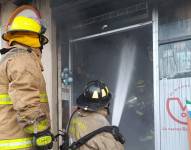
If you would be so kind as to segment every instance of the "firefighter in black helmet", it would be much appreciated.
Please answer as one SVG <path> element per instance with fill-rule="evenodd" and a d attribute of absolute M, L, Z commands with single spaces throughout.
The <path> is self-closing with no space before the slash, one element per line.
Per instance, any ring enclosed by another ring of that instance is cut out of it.
<path fill-rule="evenodd" d="M 96 130 L 105 126 L 110 126 L 110 125 L 107 119 L 108 113 L 108 109 L 111 98 L 112 97 L 110 93 L 108 87 L 102 82 L 97 80 L 95 81 L 91 81 L 86 85 L 82 94 L 77 98 L 77 102 L 78 110 L 74 112 L 74 113 L 69 124 L 69 133 L 70 139 L 74 142 L 78 140 L 88 134 Z M 105 132 L 98 134 L 89 140 L 78 149 L 81 150 L 87 150 L 91 149 L 100 150 L 124 150 L 124 145 L 117 141 L 111 133 L 107 132 L 108 133 Z"/>
<path fill-rule="evenodd" d="M 112 97 L 110 92 L 109 92 L 108 88 L 103 82 L 96 80 L 97 81 L 92 81 L 90 82 L 86 85 L 84 90 L 82 94 L 78 97 L 77 102 L 78 107 L 83 108 L 81 109 L 92 111 L 96 111 L 101 108 L 106 107 L 109 105 L 111 98 Z"/>

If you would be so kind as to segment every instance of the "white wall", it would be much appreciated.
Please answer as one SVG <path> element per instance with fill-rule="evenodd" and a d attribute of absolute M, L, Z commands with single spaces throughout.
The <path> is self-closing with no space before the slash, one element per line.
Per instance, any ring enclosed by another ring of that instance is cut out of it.
<path fill-rule="evenodd" d="M 55 42 L 56 44 L 56 29 L 53 21 L 51 15 L 51 10 L 49 7 L 49 0 L 37 0 L 37 7 L 40 11 L 43 19 L 45 19 L 45 22 L 47 26 L 47 30 L 46 35 L 48 37 L 49 41 L 49 43 L 44 47 L 43 52 L 42 62 L 45 70 L 44 73 L 45 78 L 47 85 L 47 91 L 49 100 L 52 124 L 52 130 L 55 135 L 58 131 L 58 103 L 57 105 L 58 100 L 57 91 L 58 93 L 57 86 L 57 63 L 58 65 L 57 58 L 57 48 Z M 58 149 L 57 145 L 54 145 L 54 150 Z"/>
<path fill-rule="evenodd" d="M 4 33 L 5 27 L 6 24 L 8 19 L 11 14 L 11 13 L 16 7 L 14 4 L 8 1 L 8 2 L 5 3 L 5 1 L 1 6 L 1 32 Z M 1 45 L 3 48 L 6 44 L 5 43 L 5 41 L 1 40 Z"/>
<path fill-rule="evenodd" d="M 49 0 L 38 0 L 37 3 L 37 7 L 40 11 L 43 19 L 45 19 L 45 22 L 47 26 L 47 30 L 46 35 L 48 37 L 49 41 L 49 43 L 44 47 L 43 52 L 42 62 L 45 70 L 44 73 L 45 78 L 47 85 L 47 90 L 48 96 L 50 103 L 51 115 L 53 131 L 56 133 L 58 128 L 57 127 L 58 123 L 57 122 L 57 81 L 57 51 L 55 43 L 56 43 L 56 34 L 55 36 L 56 31 L 54 23 L 51 17 L 51 10 L 49 7 Z"/>
<path fill-rule="evenodd" d="M 45 20 L 47 25 L 47 31 L 46 36 L 48 37 L 49 41 L 49 43 L 44 47 L 43 52 L 42 61 L 45 71 L 43 72 L 46 82 L 47 86 L 47 90 L 49 101 L 52 124 L 52 130 L 56 135 L 58 127 L 57 118 L 57 55 L 55 43 L 56 39 L 54 33 L 56 33 L 55 31 L 55 27 L 53 24 L 51 16 L 51 11 L 49 7 L 49 0 L 37 0 L 37 7 L 40 11 L 42 15 L 42 16 Z M 2 27 L 3 25 L 2 33 L 4 32 L 4 28 L 7 21 L 11 13 L 16 7 L 15 5 L 8 1 L 6 3 L 2 4 Z M 2 47 L 7 45 L 6 44 L 5 42 L 1 40 L 2 42 Z M 54 150 L 58 149 L 56 148 L 54 148 Z"/>

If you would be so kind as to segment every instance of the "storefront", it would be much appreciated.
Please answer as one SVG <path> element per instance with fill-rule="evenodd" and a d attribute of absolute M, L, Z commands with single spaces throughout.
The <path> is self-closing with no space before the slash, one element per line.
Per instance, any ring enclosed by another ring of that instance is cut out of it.
<path fill-rule="evenodd" d="M 161 149 L 188 149 L 187 131 L 186 114 L 186 109 L 185 105 L 187 100 L 191 98 L 190 92 L 191 58 L 190 44 L 191 44 L 190 38 L 191 32 L 190 24 L 191 26 L 190 16 L 191 18 L 190 11 L 191 4 L 188 0 L 175 3 L 167 3 L 159 8 L 159 68 L 160 72 L 159 77 L 159 86 L 160 103 L 159 101 L 160 109 L 160 125 L 161 145 Z"/>
<path fill-rule="evenodd" d="M 47 35 L 49 38 L 50 42 L 45 48 L 42 59 L 45 70 L 44 74 L 47 82 L 48 94 L 50 103 L 53 132 L 57 134 L 57 128 L 64 129 L 67 124 L 77 97 L 82 91 L 84 85 L 91 80 L 101 80 L 107 83 L 112 93 L 111 114 L 109 119 L 113 125 L 118 125 L 126 140 L 126 149 L 131 150 L 188 150 L 186 114 L 186 108 L 185 101 L 191 99 L 191 11 L 191 2 L 188 0 L 126 0 L 78 0 L 74 1 L 62 0 L 53 0 L 49 2 L 48 0 L 34 0 L 33 3 L 41 12 L 47 23 L 48 30 Z M 12 2 L 5 2 L 1 7 L 2 24 L 3 26 L 11 12 L 15 7 Z"/>
<path fill-rule="evenodd" d="M 59 129 L 66 127 L 66 121 L 70 115 L 76 99 L 81 92 L 85 83 L 91 80 L 102 80 L 107 83 L 111 90 L 113 96 L 111 110 L 110 121 L 115 125 L 119 125 L 120 129 L 127 140 L 126 145 L 127 149 L 134 150 L 140 149 L 147 150 L 171 150 L 188 149 L 185 103 L 186 99 L 190 99 L 190 77 L 191 65 L 190 42 L 190 11 L 191 3 L 188 1 L 174 2 L 176 1 L 143 1 L 139 0 L 135 1 L 106 1 L 89 2 L 80 1 L 68 3 L 52 3 L 53 9 L 53 15 L 57 24 L 58 42 L 57 40 L 59 54 L 58 61 L 59 77 L 59 111 Z"/>

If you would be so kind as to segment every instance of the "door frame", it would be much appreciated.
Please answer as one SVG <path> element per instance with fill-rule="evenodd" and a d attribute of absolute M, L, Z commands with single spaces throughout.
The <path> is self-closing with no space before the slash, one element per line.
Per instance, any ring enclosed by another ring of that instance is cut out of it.
<path fill-rule="evenodd" d="M 155 150 L 161 150 L 161 136 L 160 132 L 161 128 L 160 121 L 160 103 L 159 105 L 160 99 L 160 92 L 159 75 L 159 53 L 158 55 L 159 49 L 159 23 L 158 25 L 159 21 L 158 8 L 156 5 L 153 9 L 152 15 L 153 25 L 153 78 L 154 96 L 154 118 L 155 136 Z"/>
<path fill-rule="evenodd" d="M 72 54 L 71 45 L 76 42 L 82 41 L 90 39 L 92 39 L 96 38 L 110 35 L 118 33 L 132 30 L 144 27 L 150 25 L 152 25 L 152 21 L 147 21 L 145 22 L 136 24 L 120 28 L 104 32 L 99 33 L 86 36 L 84 36 L 82 37 L 69 40 L 69 70 L 73 71 L 72 70 Z M 69 112 L 70 117 L 72 113 L 72 98 L 73 100 L 72 91 L 72 86 L 71 84 L 70 94 L 69 107 L 70 105 Z"/>
<path fill-rule="evenodd" d="M 70 71 L 72 69 L 71 54 L 71 45 L 76 42 L 99 37 L 109 35 L 120 32 L 123 32 L 136 29 L 139 28 L 141 28 L 148 25 L 152 25 L 153 51 L 153 80 L 154 100 L 154 118 L 155 138 L 155 150 L 160 150 L 160 138 L 161 140 L 160 131 L 160 120 L 159 97 L 159 66 L 158 59 L 159 61 L 158 55 L 158 51 L 159 47 L 158 42 L 158 9 L 156 8 L 154 8 L 152 12 L 152 21 L 148 21 L 132 25 L 116 29 L 108 31 L 90 35 L 77 38 L 69 40 L 69 67 Z M 72 85 L 70 89 L 69 112 L 70 110 L 69 114 L 71 117 L 72 106 L 72 102 L 71 100 L 73 99 L 72 94 Z M 59 117 L 59 129 L 62 129 L 62 119 L 63 118 Z M 59 110 L 60 117 L 61 115 L 62 109 L 60 105 Z M 61 96 L 60 97 L 59 103 L 63 102 L 62 101 Z M 59 95 L 63 95 L 62 94 L 61 89 L 59 92 Z M 61 65 L 60 65 L 58 71 L 59 69 L 61 73 Z M 61 63 L 61 62 L 62 61 L 58 62 Z"/>

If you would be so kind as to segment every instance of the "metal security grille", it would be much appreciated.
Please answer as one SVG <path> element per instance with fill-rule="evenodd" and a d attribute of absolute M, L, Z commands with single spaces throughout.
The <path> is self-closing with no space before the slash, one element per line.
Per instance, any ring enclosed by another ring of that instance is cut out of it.
<path fill-rule="evenodd" d="M 184 2 L 179 3 L 173 2 L 170 6 L 166 6 L 159 9 L 159 61 L 160 83 L 160 120 L 161 150 L 180 150 L 188 150 L 187 121 L 186 101 L 191 100 L 191 96 L 190 92 L 191 88 L 191 40 L 190 33 L 191 29 L 190 27 L 191 23 L 190 8 L 191 4 L 190 1 Z M 172 7 L 169 11 L 168 7 Z"/>
<path fill-rule="evenodd" d="M 191 40 L 187 40 L 189 41 L 185 41 L 174 43 L 162 45 L 160 47 L 159 58 L 160 56 L 160 78 L 182 78 L 191 77 Z"/>
<path fill-rule="evenodd" d="M 109 12 L 95 17 L 90 18 L 82 22 L 82 23 L 75 26 L 74 25 L 74 29 L 83 27 L 89 25 L 99 22 L 103 22 L 102 21 L 111 19 L 124 16 L 129 16 L 129 15 L 133 16 L 133 15 L 141 13 L 141 15 L 146 14 L 148 14 L 149 10 L 148 12 L 148 2 L 146 1 L 141 1 L 141 2 L 136 4 L 123 9 L 118 10 Z"/>
<path fill-rule="evenodd" d="M 160 105 L 161 127 L 161 149 L 164 150 L 175 149 L 173 150 L 184 149 L 188 149 L 187 127 L 187 123 L 186 116 L 187 118 L 186 105 L 186 101 L 191 99 L 190 91 L 191 87 L 191 40 L 187 39 L 183 40 L 173 40 L 170 42 L 162 43 L 159 47 L 160 79 Z"/>

